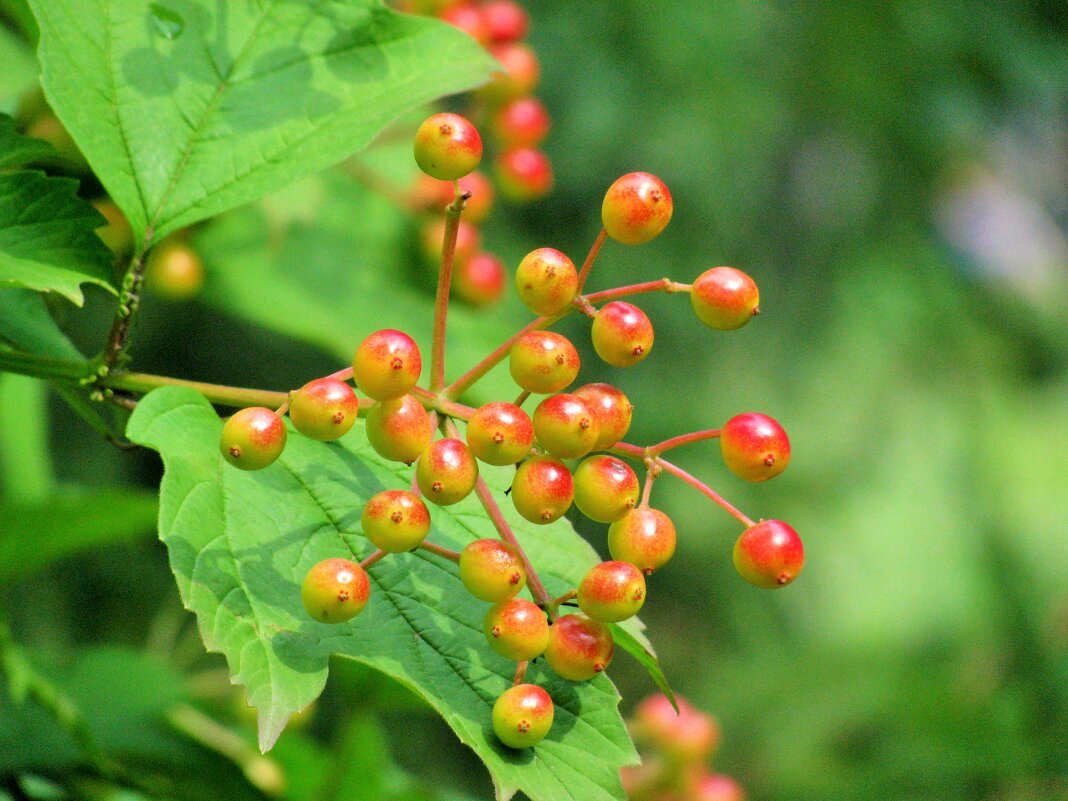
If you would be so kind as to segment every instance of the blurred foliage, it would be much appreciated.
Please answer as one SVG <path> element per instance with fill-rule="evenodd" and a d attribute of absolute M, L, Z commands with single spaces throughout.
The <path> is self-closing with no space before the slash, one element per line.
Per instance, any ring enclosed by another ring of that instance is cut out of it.
<path fill-rule="evenodd" d="M 637 405 L 631 442 L 650 442 L 754 409 L 784 423 L 795 446 L 791 470 L 767 485 L 742 485 L 723 470 L 714 447 L 687 449 L 678 460 L 754 517 L 783 517 L 804 536 L 809 559 L 801 579 L 781 593 L 760 592 L 739 581 L 729 561 L 735 523 L 684 487 L 658 481 L 653 500 L 677 521 L 680 552 L 650 583 L 653 600 L 642 613 L 673 686 L 719 717 L 725 734 L 716 769 L 736 776 L 754 799 L 809 801 L 1043 801 L 1068 798 L 1068 523 L 1068 370 L 1068 269 L 1063 242 L 1068 221 L 1068 9 L 1054 2 L 682 2 L 586 4 L 541 0 L 529 4 L 554 130 L 548 142 L 558 188 L 540 204 L 496 211 L 484 230 L 486 245 L 513 266 L 533 246 L 553 245 L 579 259 L 596 233 L 601 193 L 616 176 L 633 168 L 656 172 L 673 189 L 676 216 L 663 237 L 639 249 L 608 244 L 590 281 L 593 289 L 666 276 L 685 282 L 716 263 L 750 271 L 762 288 L 762 317 L 727 336 L 697 327 L 684 299 L 657 295 L 641 301 L 657 328 L 655 355 L 623 374 L 597 366 L 581 319 L 560 326 L 580 344 L 588 379 L 617 381 Z M 147 525 L 32 574 L 0 573 L 0 595 L 15 641 L 47 685 L 79 708 L 111 768 L 79 759 L 38 701 L 27 724 L 0 707 L 0 755 L 9 755 L 7 732 L 40 732 L 39 753 L 67 755 L 34 763 L 34 776 L 0 781 L 0 798 L 47 797 L 50 789 L 90 798 L 261 797 L 232 758 L 169 725 L 127 749 L 142 710 L 188 704 L 212 714 L 251 747 L 253 726 L 233 713 L 232 695 L 180 610 L 161 547 Z M 314 329 L 314 308 L 254 309 L 237 292 L 235 267 L 247 259 L 258 282 L 285 268 L 320 275 L 315 260 L 268 260 L 231 244 L 284 205 L 282 223 L 299 232 L 303 195 L 295 190 L 200 230 L 209 277 L 202 300 L 188 304 L 149 299 L 137 328 L 133 364 L 142 370 L 233 384 L 286 388 L 337 368 L 344 347 Z M 406 693 L 350 665 L 333 678 L 307 730 L 287 731 L 270 757 L 288 779 L 284 798 L 321 798 L 449 798 L 446 786 L 482 799 L 490 793 L 483 769 Z M 22 410 L 51 424 L 0 433 L 5 486 L 0 531 L 25 530 L 9 504 L 80 488 L 127 487 L 93 522 L 128 520 L 160 476 L 154 455 L 117 451 L 55 399 L 24 389 Z M 90 288 L 84 312 L 56 303 L 51 310 L 84 353 L 97 350 L 112 313 L 111 298 Z M 5 2 L 0 57 L 17 68 L 0 74 L 0 109 L 12 110 L 27 78 L 17 3 Z M 381 323 L 384 304 L 322 294 L 324 320 L 343 317 L 353 339 Z M 476 352 L 520 314 L 511 302 L 464 325 L 465 347 Z M 621 658 L 611 671 L 629 705 L 653 689 L 644 669 Z M 384 267 L 410 297 L 427 291 L 413 246 L 407 268 Z M 98 707 L 123 696 L 132 730 L 117 733 Z M 330 239 L 309 250 L 334 270 L 348 244 Z M 606 554 L 603 526 L 577 521 L 597 549 Z M 131 785 L 131 770 L 141 777 L 164 777 L 166 785 Z"/>

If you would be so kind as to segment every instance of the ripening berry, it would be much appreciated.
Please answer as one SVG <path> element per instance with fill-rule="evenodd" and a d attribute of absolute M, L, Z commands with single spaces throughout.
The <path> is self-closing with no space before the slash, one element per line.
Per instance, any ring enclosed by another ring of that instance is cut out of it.
<path fill-rule="evenodd" d="M 596 418 L 586 402 L 576 395 L 564 393 L 547 397 L 537 406 L 532 417 L 535 435 L 540 445 L 554 455 L 563 458 L 578 458 L 590 452 L 597 440 L 598 432 Z"/>
<path fill-rule="evenodd" d="M 597 354 L 605 362 L 616 367 L 629 367 L 643 360 L 650 353 L 654 339 L 654 331 L 650 320 L 641 309 L 634 305 L 623 301 L 616 301 L 607 304 L 598 311 L 593 321 L 591 331 L 592 343 Z"/>
<path fill-rule="evenodd" d="M 471 493 L 478 479 L 478 466 L 475 458 L 464 442 L 455 438 L 445 438 L 434 441 L 418 458 L 416 465 L 416 480 L 423 495 L 428 501 L 440 506 L 447 506 L 457 503 Z"/>
<path fill-rule="evenodd" d="M 404 395 L 417 384 L 422 366 L 420 350 L 414 340 L 405 333 L 392 329 L 384 329 L 370 335 L 358 346 L 353 359 L 353 376 L 357 386 L 370 397 L 379 401 L 396 399 Z"/>
<path fill-rule="evenodd" d="M 634 470 L 625 462 L 615 456 L 600 454 L 585 459 L 574 471 L 574 484 L 575 502 L 581 512 L 597 522 L 608 523 L 619 521 L 635 507 L 640 493 L 640 485 Z"/>
<path fill-rule="evenodd" d="M 550 192 L 554 184 L 554 176 L 551 162 L 543 151 L 530 147 L 514 147 L 506 150 L 497 156 L 494 163 L 494 171 L 500 191 L 507 198 L 515 202 L 528 202 L 541 198 Z"/>
<path fill-rule="evenodd" d="M 506 269 L 498 258 L 487 252 L 479 252 L 467 261 L 455 264 L 451 287 L 455 296 L 474 306 L 481 307 L 492 305 L 498 301 L 503 293 L 506 280 Z"/>
<path fill-rule="evenodd" d="M 645 698 L 636 708 L 630 728 L 636 741 L 649 746 L 662 753 L 676 764 L 699 764 L 705 762 L 712 756 L 719 744 L 721 736 L 719 726 L 713 717 L 695 708 L 683 697 L 676 695 L 677 712 L 667 697 L 660 693 Z"/>
<path fill-rule="evenodd" d="M 227 420 L 222 429 L 220 440 L 220 451 L 228 463 L 243 470 L 258 470 L 266 467 L 275 461 L 283 450 L 286 442 L 287 432 L 284 422 L 274 411 L 263 407 L 249 407 L 240 410 Z"/>
<path fill-rule="evenodd" d="M 551 124 L 550 116 L 542 103 L 532 96 L 518 98 L 509 102 L 496 111 L 490 121 L 491 129 L 495 137 L 503 147 L 537 147 L 548 134 Z"/>
<path fill-rule="evenodd" d="M 732 778 L 726 775 L 709 773 L 699 776 L 694 784 L 691 797 L 692 801 L 745 801 L 745 793 L 739 784 Z"/>
<path fill-rule="evenodd" d="M 485 220 L 493 206 L 494 192 L 492 182 L 481 172 L 477 170 L 459 179 L 460 191 L 471 194 L 465 203 L 463 213 L 463 221 L 476 226 Z M 435 179 L 423 173 L 419 173 L 411 194 L 412 202 L 420 208 L 440 214 L 455 200 L 455 190 L 452 182 Z M 443 226 L 436 235 L 436 247 L 432 248 L 436 258 L 440 257 Z"/>
<path fill-rule="evenodd" d="M 614 386 L 604 383 L 593 383 L 578 388 L 572 393 L 583 399 L 593 412 L 598 424 L 598 438 L 593 450 L 605 450 L 617 444 L 626 435 L 631 423 L 633 407 L 624 393 Z"/>
<path fill-rule="evenodd" d="M 545 650 L 549 636 L 549 624 L 544 610 L 529 600 L 518 598 L 511 598 L 492 607 L 487 613 L 483 622 L 483 631 L 490 645 L 496 653 L 508 659 L 519 661 L 531 660 L 540 655 Z"/>
<path fill-rule="evenodd" d="M 461 219 L 458 224 L 453 259 L 454 268 L 471 260 L 481 249 L 481 234 L 478 228 L 469 221 Z M 437 268 L 442 259 L 443 241 L 446 223 L 442 217 L 429 222 L 424 226 L 421 237 L 421 249 L 427 264 Z"/>
<path fill-rule="evenodd" d="M 606 625 L 579 614 L 570 614 L 558 618 L 550 628 L 550 637 L 544 656 L 550 668 L 561 677 L 573 681 L 586 681 L 604 671 L 611 662 L 614 647 L 611 633 Z"/>
<path fill-rule="evenodd" d="M 609 527 L 608 534 L 608 547 L 613 559 L 631 563 L 648 575 L 668 562 L 674 554 L 676 543 L 676 529 L 670 518 L 662 511 L 647 507 L 635 509 Z"/>
<path fill-rule="evenodd" d="M 618 622 L 632 617 L 642 608 L 646 594 L 646 583 L 643 573 L 636 567 L 628 562 L 618 561 L 606 561 L 594 566 L 586 574 L 579 585 L 577 599 L 581 610 L 591 619 L 606 623 Z"/>
<path fill-rule="evenodd" d="M 573 478 L 566 465 L 558 459 L 547 455 L 530 457 L 519 466 L 513 479 L 510 496 L 515 508 L 526 520 L 538 524 L 548 524 L 558 519 L 570 508 L 574 495 Z"/>
<path fill-rule="evenodd" d="M 489 0 L 484 2 L 481 8 L 485 24 L 494 43 L 504 43 L 517 41 L 526 37 L 529 26 L 529 19 L 525 10 L 514 0 Z"/>
<path fill-rule="evenodd" d="M 495 733 L 502 743 L 512 748 L 525 748 L 534 746 L 544 738 L 552 726 L 554 711 L 552 699 L 544 689 L 532 684 L 519 684 L 508 689 L 496 700 L 492 712 L 492 722 Z"/>
<path fill-rule="evenodd" d="M 733 330 L 743 326 L 759 313 L 759 292 L 755 283 L 745 272 L 729 267 L 715 267 L 701 274 L 694 282 L 690 291 L 691 304 L 698 319 L 709 327 L 720 330 Z"/>
<path fill-rule="evenodd" d="M 468 446 L 476 457 L 487 464 L 501 466 L 517 463 L 528 456 L 534 441 L 534 430 L 530 417 L 519 407 L 509 402 L 491 402 L 477 409 L 469 421 L 466 432 Z"/>
<path fill-rule="evenodd" d="M 301 589 L 301 599 L 306 610 L 311 617 L 319 622 L 332 624 L 345 622 L 360 613 L 367 603 L 370 595 L 370 584 L 366 571 L 356 563 L 344 558 L 329 558 L 314 565 L 304 579 Z"/>
<path fill-rule="evenodd" d="M 522 335 L 510 349 L 509 367 L 512 378 L 523 389 L 531 393 L 546 394 L 557 392 L 573 382 L 580 369 L 580 359 L 577 351 L 567 338 L 557 333 L 546 331 L 531 331 Z"/>
<path fill-rule="evenodd" d="M 378 549 L 391 553 L 399 553 L 409 551 L 419 546 L 427 536 L 431 522 L 429 511 L 420 497 L 409 491 L 401 490 L 385 490 L 371 497 L 365 505 L 362 513 L 361 524 L 364 533 Z"/>
<path fill-rule="evenodd" d="M 503 69 L 494 73 L 490 82 L 476 91 L 476 95 L 492 105 L 497 105 L 511 99 L 531 94 L 539 82 L 541 70 L 539 61 L 532 47 L 525 43 L 512 41 L 491 46 L 488 51 L 501 65 Z"/>
<path fill-rule="evenodd" d="M 422 171 L 439 180 L 455 180 L 468 174 L 478 166 L 482 156 L 482 141 L 476 128 L 471 122 L 457 114 L 441 113 L 432 116 L 422 123 L 416 133 L 413 146 L 414 158 Z"/>
<path fill-rule="evenodd" d="M 433 433 L 430 417 L 422 405 L 409 394 L 397 399 L 378 402 L 371 407 L 365 418 L 365 433 L 373 449 L 384 458 L 409 464 L 419 457 L 430 443 Z"/>
<path fill-rule="evenodd" d="M 797 532 L 785 522 L 773 519 L 762 521 L 746 529 L 735 543 L 733 554 L 734 565 L 741 576 L 756 586 L 769 589 L 780 588 L 792 582 L 802 570 L 804 559 L 803 544 Z"/>
<path fill-rule="evenodd" d="M 439 19 L 452 25 L 470 36 L 483 46 L 489 45 L 492 41 L 490 30 L 480 8 L 473 4 L 465 3 L 459 3 L 446 9 L 439 14 Z"/>
<path fill-rule="evenodd" d="M 526 572 L 518 552 L 510 545 L 499 540 L 487 538 L 469 543 L 461 552 L 459 563 L 459 573 L 461 581 L 469 592 L 480 600 L 496 603 L 512 598 L 525 586 Z"/>
<path fill-rule="evenodd" d="M 358 416 L 358 400 L 351 386 L 335 378 L 325 377 L 311 381 L 293 394 L 290 401 L 289 416 L 298 431 L 309 438 L 321 441 L 332 441 L 338 439 L 351 429 Z"/>
<path fill-rule="evenodd" d="M 525 256 L 516 270 L 515 283 L 520 300 L 534 313 L 543 316 L 553 316 L 567 307 L 578 292 L 578 275 L 573 263 L 566 255 L 556 249 L 545 247 L 534 250 Z"/>
<path fill-rule="evenodd" d="M 765 481 L 778 475 L 788 466 L 791 452 L 789 440 L 783 428 L 771 417 L 757 413 L 745 413 L 733 417 L 723 426 L 720 436 L 721 453 L 729 469 L 741 478 L 751 481 Z"/>
<path fill-rule="evenodd" d="M 625 175 L 616 180 L 607 191 L 602 206 L 602 222 L 609 236 L 622 243 L 634 245 L 646 243 L 660 234 L 671 219 L 673 208 L 672 197 L 665 184 L 656 176 L 643 172 L 633 172 Z"/>
<path fill-rule="evenodd" d="M 205 273 L 202 260 L 197 252 L 187 244 L 176 240 L 169 240 L 151 250 L 145 270 L 145 283 L 148 290 L 173 300 L 183 300 L 195 296 L 203 285 Z"/>

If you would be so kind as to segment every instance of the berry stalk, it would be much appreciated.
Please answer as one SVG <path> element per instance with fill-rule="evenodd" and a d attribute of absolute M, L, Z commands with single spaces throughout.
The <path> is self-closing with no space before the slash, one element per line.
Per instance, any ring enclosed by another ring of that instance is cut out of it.
<path fill-rule="evenodd" d="M 662 469 L 674 475 L 696 489 L 714 502 L 748 528 L 756 524 L 752 520 L 717 493 L 698 479 L 679 467 L 668 461 L 658 457 L 656 462 Z"/>
<path fill-rule="evenodd" d="M 456 242 L 460 219 L 467 196 L 461 189 L 458 180 L 454 180 L 455 199 L 446 209 L 441 263 L 439 272 L 435 305 L 432 341 L 430 390 L 437 393 L 444 385 L 444 364 L 446 324 Z"/>
<path fill-rule="evenodd" d="M 380 549 L 373 552 L 367 557 L 358 563 L 360 567 L 366 570 L 369 567 L 382 559 L 388 555 L 387 551 Z"/>
<path fill-rule="evenodd" d="M 458 563 L 460 559 L 460 553 L 423 540 L 419 547 L 431 553 L 433 553 L 450 561 Z"/>
<path fill-rule="evenodd" d="M 691 443 L 720 437 L 721 429 L 709 429 L 681 435 L 673 437 L 651 446 L 646 449 L 647 453 L 651 456 L 657 456 L 667 450 Z"/>
<path fill-rule="evenodd" d="M 666 277 L 659 280 L 624 286 L 588 294 L 584 296 L 585 300 L 592 304 L 636 295 L 660 291 L 671 293 L 688 292 L 692 285 L 675 282 Z"/>
<path fill-rule="evenodd" d="M 603 226 L 590 249 L 578 275 L 578 293 L 581 294 L 587 278 L 596 259 L 608 235 L 607 229 Z"/>

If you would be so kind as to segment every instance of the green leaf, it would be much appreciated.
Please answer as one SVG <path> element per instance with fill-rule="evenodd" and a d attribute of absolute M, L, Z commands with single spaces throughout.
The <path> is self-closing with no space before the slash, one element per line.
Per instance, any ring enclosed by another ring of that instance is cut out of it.
<path fill-rule="evenodd" d="M 5 67 L 0 72 L 0 112 L 13 113 L 16 109 L 20 96 L 36 82 L 38 71 L 36 59 L 30 46 L 5 26 L 0 25 L 0 63 Z"/>
<path fill-rule="evenodd" d="M 43 292 L 57 291 L 79 306 L 84 302 L 81 283 L 93 283 L 114 292 L 111 280 L 113 255 L 93 231 L 106 221 L 89 203 L 77 197 L 78 181 L 66 178 L 50 177 L 40 172 L 27 170 L 0 174 L 0 287 L 7 285 L 19 286 Z"/>
<path fill-rule="evenodd" d="M 49 144 L 42 140 L 24 136 L 17 132 L 14 119 L 6 114 L 0 113 L 0 168 L 19 167 L 48 157 L 57 155 L 55 149 Z"/>
<path fill-rule="evenodd" d="M 402 112 L 440 96 L 470 88 L 487 79 L 495 63 L 471 38 L 436 20 L 403 15 L 383 7 L 378 0 L 310 0 L 301 3 L 266 0 L 220 3 L 185 0 L 30 0 L 41 29 L 40 53 L 46 97 L 117 204 L 126 214 L 141 244 L 149 231 L 154 238 L 262 196 L 302 176 L 335 163 L 364 147 L 385 125 Z"/>
<path fill-rule="evenodd" d="M 668 699 L 677 712 L 678 706 L 676 698 L 660 665 L 659 660 L 644 637 L 639 637 L 625 624 L 610 624 L 615 645 L 631 655 L 647 670 L 657 687 Z"/>
<path fill-rule="evenodd" d="M 206 646 L 225 654 L 236 682 L 244 685 L 260 714 L 260 742 L 265 749 L 274 742 L 289 716 L 311 702 L 323 688 L 331 653 L 357 659 L 387 674 L 421 694 L 487 765 L 502 800 L 521 790 L 534 801 L 604 801 L 623 798 L 618 769 L 636 756 L 618 711 L 618 693 L 606 676 L 579 685 L 561 680 L 537 662 L 527 676 L 547 688 L 556 703 L 556 721 L 547 738 L 531 751 L 515 752 L 500 745 L 491 731 L 490 714 L 494 699 L 512 683 L 514 663 L 496 656 L 485 642 L 480 626 L 487 607 L 461 589 L 455 564 L 423 551 L 391 556 L 370 568 L 373 597 L 361 616 L 333 628 L 310 619 L 302 608 L 298 589 L 308 569 L 323 558 L 353 554 L 362 558 L 374 550 L 359 530 L 360 508 L 375 491 L 409 484 L 411 469 L 381 460 L 366 444 L 361 424 L 336 444 L 316 443 L 292 432 L 280 460 L 265 470 L 248 474 L 227 466 L 217 451 L 221 422 L 207 401 L 189 389 L 165 388 L 146 395 L 132 415 L 126 433 L 134 441 L 160 451 L 166 467 L 161 492 L 160 529 L 184 603 L 196 613 Z M 483 473 L 551 593 L 573 588 L 598 557 L 565 521 L 537 527 L 519 518 L 501 492 L 510 484 L 510 470 L 486 468 Z M 475 538 L 496 535 L 477 500 L 473 496 L 454 506 L 433 511 L 432 542 L 457 550 Z"/>
<path fill-rule="evenodd" d="M 26 575 L 58 559 L 76 552 L 118 542 L 124 542 L 151 534 L 157 515 L 158 505 L 154 496 L 144 491 L 116 488 L 66 492 L 49 497 L 45 502 L 30 504 L 0 500 L 0 585 Z"/>

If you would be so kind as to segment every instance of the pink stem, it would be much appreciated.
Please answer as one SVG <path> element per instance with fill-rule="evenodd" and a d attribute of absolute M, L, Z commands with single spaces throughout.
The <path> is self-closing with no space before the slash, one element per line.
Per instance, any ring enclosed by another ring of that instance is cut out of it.
<path fill-rule="evenodd" d="M 473 367 L 456 380 L 443 389 L 441 394 L 446 398 L 455 399 L 486 374 L 495 366 L 508 356 L 513 345 L 526 333 L 545 328 L 571 311 L 569 307 L 563 312 L 553 317 L 539 317 L 518 331 Z"/>
<path fill-rule="evenodd" d="M 432 342 L 430 391 L 437 393 L 444 385 L 444 364 L 446 324 L 456 242 L 461 214 L 463 210 L 465 198 L 458 181 L 454 181 L 455 199 L 446 209 L 445 220 L 445 228 L 435 304 Z"/>
<path fill-rule="evenodd" d="M 492 496 L 489 487 L 481 477 L 476 481 L 475 492 L 498 532 L 500 538 L 515 548 L 520 557 L 527 575 L 527 583 L 536 602 L 542 605 L 551 603 L 552 598 L 542 583 L 529 559 L 522 548 Z"/>
<path fill-rule="evenodd" d="M 525 660 L 518 662 L 513 682 L 513 686 L 516 686 L 520 684 L 524 681 L 529 662 Z"/>
<path fill-rule="evenodd" d="M 579 273 L 578 278 L 578 292 L 580 295 L 592 267 L 607 236 L 607 232 L 603 226 L 590 249 Z"/>
<path fill-rule="evenodd" d="M 388 555 L 387 552 L 379 549 L 375 551 L 359 563 L 360 567 L 366 569 Z"/>
<path fill-rule="evenodd" d="M 419 547 L 430 552 L 438 555 L 452 562 L 458 562 L 460 558 L 460 553 L 426 541 L 423 541 Z"/>
<path fill-rule="evenodd" d="M 645 282 L 592 293 L 584 296 L 589 303 L 597 303 L 634 295 L 660 291 L 674 293 L 690 290 L 690 285 L 673 282 L 669 279 L 665 278 L 655 281 Z"/>
<path fill-rule="evenodd" d="M 677 436 L 673 437 L 651 446 L 646 449 L 650 456 L 656 456 L 670 449 L 691 443 L 720 437 L 721 429 L 708 429 Z"/>
<path fill-rule="evenodd" d="M 702 482 L 687 472 L 672 463 L 658 457 L 657 462 L 663 469 L 679 478 L 705 495 L 748 528 L 756 524 L 751 519 Z"/>

